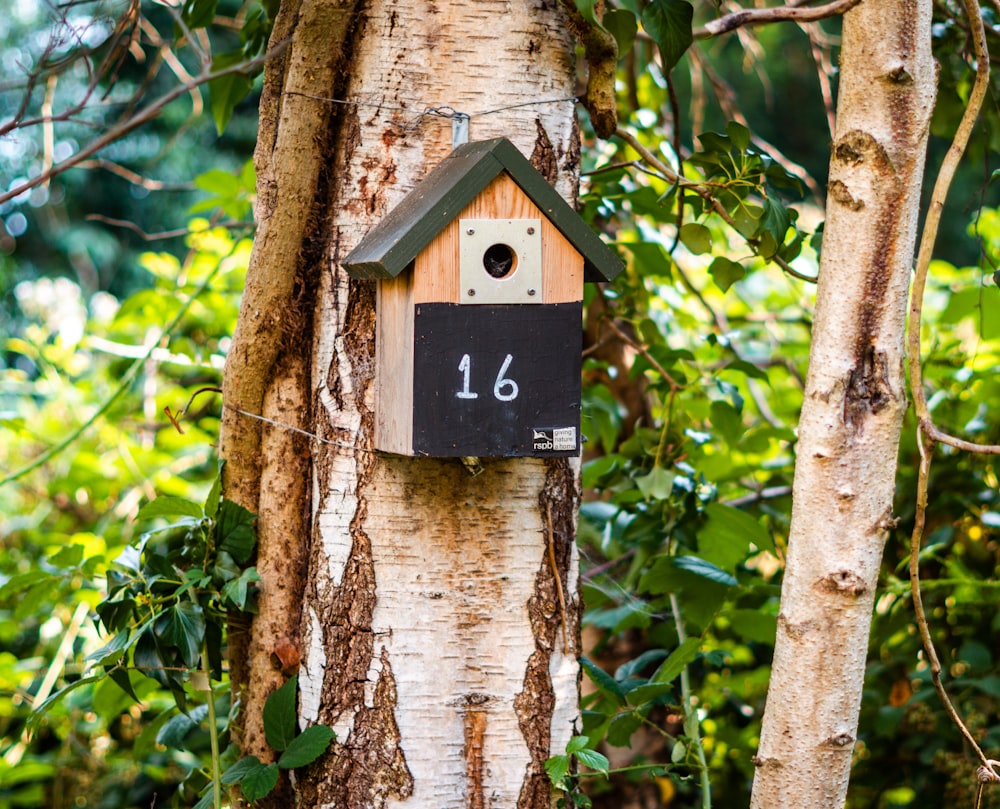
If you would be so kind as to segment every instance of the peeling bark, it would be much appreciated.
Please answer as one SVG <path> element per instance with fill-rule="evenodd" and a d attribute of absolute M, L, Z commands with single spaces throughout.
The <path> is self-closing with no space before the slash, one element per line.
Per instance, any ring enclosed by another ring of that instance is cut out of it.
<path fill-rule="evenodd" d="M 337 92 L 347 36 L 353 22 L 353 2 L 333 3 L 322 0 L 290 0 L 281 4 L 270 42 L 279 55 L 266 65 L 261 105 L 260 132 L 255 157 L 258 179 L 255 212 L 258 225 L 239 316 L 224 374 L 220 452 L 224 460 L 223 495 L 259 515 L 257 565 L 261 578 L 258 614 L 247 633 L 240 627 L 231 627 L 228 653 L 233 690 L 240 699 L 243 718 L 235 733 L 244 753 L 268 762 L 274 755 L 265 742 L 261 714 L 264 702 L 294 668 L 288 661 L 297 656 L 302 591 L 309 543 L 310 449 L 299 433 L 269 425 L 254 415 L 308 432 L 311 427 L 311 385 L 312 301 L 318 287 L 317 258 L 323 251 L 321 212 L 325 210 L 329 182 L 323 143 L 330 139 L 336 111 L 306 95 Z M 288 806 L 289 785 L 285 782 L 260 806 Z"/>
<path fill-rule="evenodd" d="M 903 334 L 907 293 L 913 256 L 926 142 L 934 97 L 935 70 L 930 50 L 931 4 L 925 0 L 867 0 L 845 15 L 837 130 L 831 158 L 831 177 L 809 373 L 799 429 L 789 548 L 769 694 L 762 732 L 752 799 L 753 809 L 829 809 L 844 806 L 858 720 L 870 622 L 882 553 L 889 528 L 899 439 L 906 404 L 903 373 Z"/>

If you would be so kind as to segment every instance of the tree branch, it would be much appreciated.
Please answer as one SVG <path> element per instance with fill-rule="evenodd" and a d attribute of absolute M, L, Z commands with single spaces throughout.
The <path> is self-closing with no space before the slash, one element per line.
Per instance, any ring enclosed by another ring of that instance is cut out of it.
<path fill-rule="evenodd" d="M 560 0 L 567 15 L 568 26 L 584 48 L 584 55 L 588 65 L 588 79 L 584 103 L 597 136 L 605 140 L 615 134 L 617 123 L 617 102 L 615 89 L 618 55 L 617 42 L 611 33 L 598 25 L 593 24 L 584 18 L 573 0 Z"/>
<path fill-rule="evenodd" d="M 909 568 L 911 590 L 916 621 L 930 668 L 932 682 L 952 722 L 975 752 L 982 764 L 976 773 L 979 784 L 976 801 L 978 807 L 983 783 L 1000 781 L 995 768 L 997 762 L 987 757 L 954 706 L 942 683 L 942 669 L 931 635 L 921 596 L 919 573 L 919 556 L 925 530 L 930 468 L 935 444 L 944 443 L 971 452 L 983 454 L 1000 454 L 1000 446 L 975 444 L 949 435 L 935 426 L 931 417 L 923 383 L 920 339 L 923 298 L 935 241 L 948 191 L 977 119 L 988 89 L 990 67 L 983 20 L 977 0 L 965 0 L 977 69 L 976 76 L 970 98 L 951 145 L 942 163 L 932 194 L 919 249 L 912 288 L 907 340 L 910 385 L 918 418 L 918 447 L 920 452 L 914 528 L 911 535 Z"/>
<path fill-rule="evenodd" d="M 951 720 L 972 748 L 993 780 L 1000 780 L 992 766 L 994 762 L 987 757 L 958 713 L 942 683 L 942 669 L 930 631 L 921 596 L 919 576 L 919 555 L 923 540 L 928 499 L 928 484 L 934 441 L 926 436 L 918 436 L 920 455 L 915 521 L 911 538 L 909 567 L 911 591 L 916 621 L 930 668 L 932 682 Z"/>
<path fill-rule="evenodd" d="M 966 109 L 956 131 L 953 141 L 944 158 L 934 186 L 919 247 L 912 287 L 907 336 L 907 348 L 910 385 L 921 432 L 933 441 L 950 445 L 968 452 L 996 455 L 1000 454 L 1000 446 L 976 444 L 950 435 L 936 427 L 930 413 L 923 382 L 921 350 L 921 332 L 923 299 L 935 242 L 948 192 L 958 166 L 965 151 L 988 90 L 990 69 L 984 26 L 978 4 L 973 0 L 964 0 L 969 19 L 977 69 L 976 77 Z"/>
<path fill-rule="evenodd" d="M 168 104 L 196 87 L 228 75 L 252 72 L 288 43 L 280 43 L 277 47 L 262 56 L 216 71 L 204 71 L 190 82 L 172 89 L 127 120 L 112 127 L 74 155 L 42 172 L 36 176 L 0 194 L 0 204 L 48 182 L 55 176 L 78 165 L 94 155 L 102 149 L 120 139 L 136 128 L 156 118 Z"/>
<path fill-rule="evenodd" d="M 694 31 L 693 35 L 695 39 L 705 39 L 727 33 L 742 27 L 785 21 L 812 22 L 840 15 L 857 5 L 862 0 L 836 0 L 827 4 L 815 7 L 806 7 L 793 5 L 765 8 L 745 9 L 719 18 Z"/>

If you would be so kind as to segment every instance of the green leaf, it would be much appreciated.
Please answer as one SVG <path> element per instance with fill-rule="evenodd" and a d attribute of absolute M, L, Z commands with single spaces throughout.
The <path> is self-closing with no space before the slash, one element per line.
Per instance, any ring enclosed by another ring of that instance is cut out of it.
<path fill-rule="evenodd" d="M 624 680 L 634 676 L 638 676 L 644 668 L 654 662 L 659 662 L 669 655 L 666 650 L 657 648 L 658 649 L 650 649 L 645 651 L 637 657 L 620 665 L 615 674 L 616 678 Z"/>
<path fill-rule="evenodd" d="M 687 748 L 683 741 L 677 741 L 673 747 L 671 754 L 671 763 L 680 765 L 685 761 L 687 753 Z"/>
<path fill-rule="evenodd" d="M 681 672 L 684 668 L 696 658 L 700 644 L 700 638 L 691 637 L 686 639 L 670 654 L 651 679 L 651 683 L 671 683 Z"/>
<path fill-rule="evenodd" d="M 29 589 L 42 582 L 54 582 L 55 578 L 51 573 L 40 570 L 30 570 L 11 577 L 0 589 L 0 601 L 5 601 L 13 596 Z"/>
<path fill-rule="evenodd" d="M 728 258 L 719 256 L 714 259 L 709 267 L 708 271 L 717 286 L 724 292 L 728 290 L 734 283 L 745 277 L 746 271 L 743 265 Z"/>
<path fill-rule="evenodd" d="M 693 6 L 685 0 L 653 0 L 643 9 L 641 18 L 643 27 L 657 43 L 661 53 L 664 74 L 668 75 L 693 42 L 692 24 Z"/>
<path fill-rule="evenodd" d="M 598 688 L 601 692 L 614 698 L 620 705 L 624 705 L 625 701 L 625 693 L 620 683 L 614 678 L 586 657 L 582 657 L 580 661 L 583 669 L 591 680 Z"/>
<path fill-rule="evenodd" d="M 32 616 L 42 614 L 45 607 L 54 601 L 57 593 L 55 586 L 57 581 L 54 577 L 51 581 L 43 581 L 29 589 L 27 593 L 23 594 L 17 602 L 14 611 L 14 619 L 19 622 L 25 620 Z"/>
<path fill-rule="evenodd" d="M 638 707 L 644 706 L 666 695 L 670 695 L 672 700 L 675 686 L 671 683 L 649 683 L 638 686 L 628 692 L 628 704 Z"/>
<path fill-rule="evenodd" d="M 187 0 L 184 5 L 182 13 L 185 21 L 191 29 L 195 29 L 207 27 L 213 22 L 218 4 L 218 0 Z"/>
<path fill-rule="evenodd" d="M 710 419 L 713 426 L 731 448 L 737 446 L 744 431 L 744 427 L 741 414 L 728 402 L 718 400 L 712 402 L 710 406 Z"/>
<path fill-rule="evenodd" d="M 655 595 L 659 594 L 680 591 L 683 586 L 691 581 L 690 577 L 686 576 L 683 571 L 674 564 L 675 557 L 666 554 L 662 554 L 653 559 L 642 576 L 639 583 L 639 591 Z"/>
<path fill-rule="evenodd" d="M 750 204 L 741 204 L 734 210 L 732 214 L 735 226 L 738 232 L 747 239 L 754 237 L 759 231 L 761 227 L 761 219 L 763 215 L 763 210 L 758 206 Z"/>
<path fill-rule="evenodd" d="M 187 667 L 193 668 L 198 664 L 205 631 L 205 618 L 201 606 L 195 603 L 185 601 L 166 610 L 155 623 L 157 635 L 164 644 L 175 647 Z"/>
<path fill-rule="evenodd" d="M 43 716 L 55 703 L 71 692 L 83 687 L 102 681 L 105 675 L 94 675 L 82 678 L 61 689 L 50 696 L 32 712 L 27 724 L 28 731 L 34 731 L 37 727 Z"/>
<path fill-rule="evenodd" d="M 144 505 L 138 512 L 136 519 L 142 521 L 160 517 L 173 517 L 177 516 L 188 517 L 200 520 L 204 517 L 203 509 L 197 504 L 183 498 L 168 496 L 160 496 Z"/>
<path fill-rule="evenodd" d="M 770 384 L 770 380 L 767 371 L 745 360 L 739 359 L 729 362 L 722 368 L 718 371 L 735 371 L 743 374 L 748 377 L 756 379 Z"/>
<path fill-rule="evenodd" d="M 277 764 L 269 764 L 252 770 L 246 774 L 240 783 L 240 788 L 246 801 L 254 802 L 270 793 L 278 781 L 279 771 Z"/>
<path fill-rule="evenodd" d="M 633 47 L 637 32 L 637 19 L 633 12 L 623 9 L 611 9 L 605 13 L 602 26 L 613 35 L 617 43 L 619 58 L 625 56 Z"/>
<path fill-rule="evenodd" d="M 667 470 L 660 466 L 655 466 L 648 474 L 635 477 L 635 483 L 647 501 L 656 500 L 665 500 L 671 495 L 676 474 Z"/>
<path fill-rule="evenodd" d="M 734 121 L 728 121 L 726 127 L 726 132 L 732 142 L 740 152 L 745 152 L 749 149 L 751 142 L 751 135 L 749 130 L 744 126 Z"/>
<path fill-rule="evenodd" d="M 707 227 L 701 224 L 695 223 L 687 223 L 681 226 L 679 236 L 681 241 L 691 253 L 698 255 L 710 253 L 712 248 L 712 238 L 711 233 Z"/>
<path fill-rule="evenodd" d="M 734 576 L 710 562 L 695 556 L 681 556 L 674 558 L 674 565 L 678 568 L 695 574 L 711 581 L 728 586 L 738 586 L 738 581 Z"/>
<path fill-rule="evenodd" d="M 252 81 L 241 72 L 233 72 L 209 81 L 210 106 L 219 136 L 225 129 L 235 108 L 249 93 L 252 88 Z M 245 58 L 241 50 L 217 56 L 213 61 L 212 70 L 218 71 L 237 64 Z"/>
<path fill-rule="evenodd" d="M 544 766 L 545 770 L 549 777 L 552 784 L 556 787 L 560 786 L 569 772 L 569 757 L 566 755 L 557 755 L 551 757 L 545 761 Z"/>
<path fill-rule="evenodd" d="M 730 569 L 745 558 L 750 542 L 760 549 L 775 553 L 775 548 L 770 534 L 759 521 L 749 514 L 736 508 L 719 503 L 710 503 L 705 510 L 708 520 L 698 533 L 699 556 L 726 569 Z"/>
<path fill-rule="evenodd" d="M 225 770 L 220 777 L 220 782 L 225 785 L 230 785 L 235 784 L 242 780 L 245 776 L 255 771 L 260 768 L 265 767 L 256 756 L 245 756 Z"/>
<path fill-rule="evenodd" d="M 595 10 L 598 0 L 575 0 L 575 4 L 582 17 L 589 23 L 594 26 L 603 27 L 597 17 Z"/>
<path fill-rule="evenodd" d="M 156 743 L 169 748 L 178 748 L 183 747 L 188 736 L 194 731 L 207 715 L 207 705 L 199 705 L 189 713 L 180 713 L 170 718 L 162 727 L 156 737 Z"/>
<path fill-rule="evenodd" d="M 88 663 L 96 663 L 103 666 L 116 662 L 121 659 L 122 654 L 132 643 L 135 639 L 130 630 L 124 629 L 113 637 L 98 650 L 89 654 L 84 660 Z"/>
<path fill-rule="evenodd" d="M 610 765 L 608 758 L 595 750 L 585 749 L 576 753 L 577 758 L 581 763 L 590 768 L 606 774 Z"/>
<path fill-rule="evenodd" d="M 205 515 L 215 520 L 221 501 L 221 475 L 223 463 L 219 463 L 219 472 L 214 479 L 209 493 L 206 499 L 204 507 Z"/>
<path fill-rule="evenodd" d="M 761 220 L 761 227 L 773 236 L 777 246 L 783 244 L 788 229 L 791 225 L 791 218 L 788 210 L 779 202 L 769 196 L 764 200 L 763 213 Z"/>
<path fill-rule="evenodd" d="M 194 181 L 196 187 L 222 197 L 237 197 L 243 190 L 242 183 L 238 177 L 230 172 L 219 169 L 212 169 L 197 176 Z"/>
<path fill-rule="evenodd" d="M 764 611 L 740 609 L 727 613 L 733 630 L 745 640 L 772 645 L 775 643 L 777 617 Z"/>
<path fill-rule="evenodd" d="M 226 583 L 222 590 L 222 595 L 238 609 L 247 612 L 249 599 L 251 594 L 250 585 L 262 581 L 255 567 L 251 567 L 242 571 L 239 577 Z"/>
<path fill-rule="evenodd" d="M 256 542 L 256 536 L 253 525 L 257 516 L 230 500 L 223 500 L 219 509 L 216 528 L 216 540 L 218 549 L 229 553 L 237 561 L 242 564 L 247 562 L 252 555 Z"/>
<path fill-rule="evenodd" d="M 203 789 L 201 797 L 197 803 L 191 809 L 212 809 L 215 803 L 214 796 L 214 790 L 211 783 Z"/>
<path fill-rule="evenodd" d="M 634 269 L 641 275 L 668 278 L 672 277 L 672 261 L 665 249 L 661 244 L 654 242 L 625 242 L 618 245 L 632 253 Z"/>
<path fill-rule="evenodd" d="M 132 675 L 141 676 L 134 672 L 130 672 L 125 669 L 116 667 L 111 669 L 108 673 L 111 682 L 115 684 L 119 690 L 123 692 L 132 700 L 137 703 L 141 701 L 135 690 L 132 680 Z M 95 696 L 95 708 L 98 712 L 107 715 L 109 712 L 97 710 L 97 700 Z"/>
<path fill-rule="evenodd" d="M 263 711 L 263 720 L 266 740 L 271 747 L 280 752 L 287 749 L 295 735 L 296 725 L 297 676 L 293 676 L 283 685 L 267 698 Z"/>
<path fill-rule="evenodd" d="M 567 743 L 566 750 L 567 754 L 575 754 L 586 748 L 590 740 L 588 736 L 584 735 L 576 735 Z"/>
<path fill-rule="evenodd" d="M 292 739 L 278 761 L 278 766 L 283 769 L 293 769 L 307 765 L 315 760 L 326 751 L 330 743 L 335 737 L 334 731 L 326 725 L 317 724 L 310 727 Z"/>
<path fill-rule="evenodd" d="M 970 684 L 980 691 L 994 698 L 1000 698 L 1000 677 L 994 674 L 989 675 L 981 678 L 963 678 L 963 684 L 967 683 Z"/>
<path fill-rule="evenodd" d="M 74 568 L 78 566 L 83 559 L 84 553 L 84 547 L 79 544 L 72 544 L 62 548 L 49 557 L 49 563 L 57 567 L 64 568 Z"/>
<path fill-rule="evenodd" d="M 631 746 L 631 737 L 643 723 L 642 717 L 635 712 L 621 713 L 614 718 L 608 727 L 606 738 L 607 743 L 617 747 Z"/>

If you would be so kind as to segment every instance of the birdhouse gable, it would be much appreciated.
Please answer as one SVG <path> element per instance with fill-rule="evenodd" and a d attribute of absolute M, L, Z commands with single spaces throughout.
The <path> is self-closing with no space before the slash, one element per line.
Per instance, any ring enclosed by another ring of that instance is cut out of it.
<path fill-rule="evenodd" d="M 534 303 L 556 303 L 582 300 L 585 262 L 583 256 L 545 215 L 509 174 L 503 172 L 496 177 L 437 234 L 415 258 L 412 286 L 413 303 L 442 302 L 466 304 Z M 499 249 L 495 267 L 489 266 L 491 246 Z M 505 272 L 504 261 L 510 262 Z"/>
<path fill-rule="evenodd" d="M 414 263 L 419 255 L 448 227 L 458 228 L 458 219 L 469 216 L 468 211 L 483 193 L 490 201 L 485 218 L 495 219 L 520 218 L 504 212 L 504 203 L 511 202 L 511 210 L 524 209 L 524 201 L 530 202 L 536 211 L 535 218 L 543 219 L 582 257 L 585 281 L 610 281 L 622 270 L 622 263 L 510 141 L 501 138 L 459 146 L 371 230 L 343 261 L 342 265 L 351 277 L 362 279 L 388 279 L 397 277 Z M 509 190 L 509 183 L 520 190 L 523 200 Z M 498 194 L 497 179 L 502 186 Z"/>

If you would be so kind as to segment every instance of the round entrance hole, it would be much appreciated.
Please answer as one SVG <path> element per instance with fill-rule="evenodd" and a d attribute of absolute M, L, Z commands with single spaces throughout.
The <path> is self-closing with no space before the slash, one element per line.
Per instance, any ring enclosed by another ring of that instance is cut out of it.
<path fill-rule="evenodd" d="M 495 279 L 503 279 L 512 274 L 516 268 L 517 262 L 517 255 L 509 245 L 497 243 L 489 247 L 483 254 L 483 266 L 487 273 Z"/>

